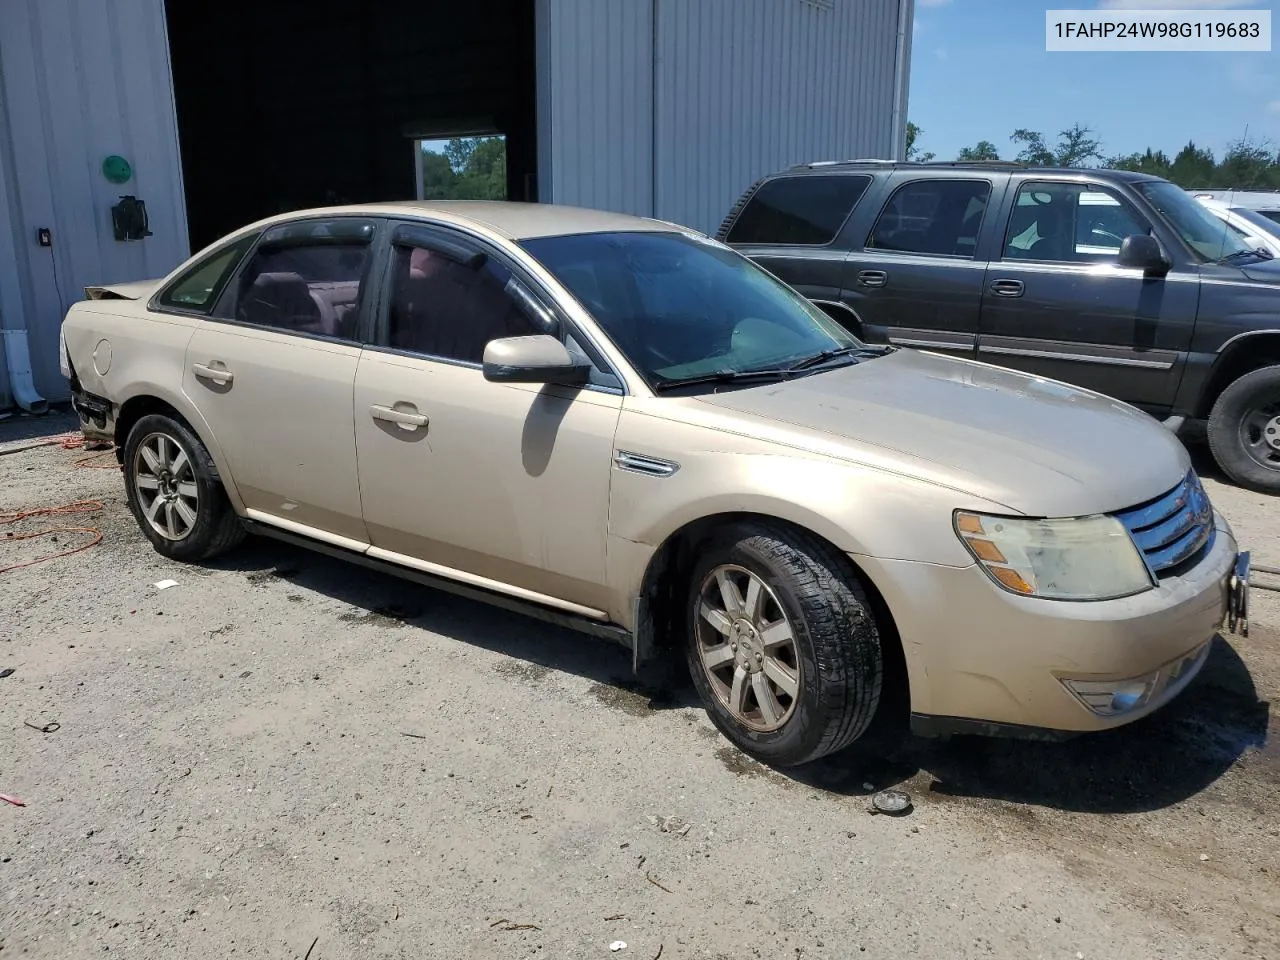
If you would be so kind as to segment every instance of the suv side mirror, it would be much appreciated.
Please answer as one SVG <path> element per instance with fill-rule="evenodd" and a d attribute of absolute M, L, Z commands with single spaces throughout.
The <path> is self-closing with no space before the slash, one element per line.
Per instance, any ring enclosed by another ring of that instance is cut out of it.
<path fill-rule="evenodd" d="M 1149 235 L 1139 234 L 1126 237 L 1122 242 L 1117 260 L 1120 266 L 1142 269 L 1147 276 L 1163 276 L 1168 273 L 1171 265 L 1164 256 L 1156 239 Z"/>
<path fill-rule="evenodd" d="M 483 356 L 483 374 L 486 380 L 495 382 L 550 383 L 580 386 L 588 380 L 591 368 L 589 364 L 575 359 L 561 341 L 550 335 L 540 334 L 493 339 L 486 345 Z"/>

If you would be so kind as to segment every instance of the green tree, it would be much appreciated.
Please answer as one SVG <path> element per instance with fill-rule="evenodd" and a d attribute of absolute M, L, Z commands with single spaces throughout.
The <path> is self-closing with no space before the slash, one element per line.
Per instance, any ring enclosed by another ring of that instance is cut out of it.
<path fill-rule="evenodd" d="M 422 150 L 422 174 L 423 198 L 429 200 L 451 199 L 457 177 L 448 159 L 444 154 L 433 151 Z"/>
<path fill-rule="evenodd" d="M 1280 187 L 1280 168 L 1277 164 L 1277 157 L 1270 143 L 1251 141 L 1244 137 L 1230 143 L 1215 174 L 1214 186 L 1231 189 L 1266 189 L 1272 187 Z"/>
<path fill-rule="evenodd" d="M 1123 156 L 1112 157 L 1105 162 L 1108 168 L 1144 173 L 1165 178 L 1169 178 L 1173 163 L 1163 151 L 1155 151 L 1148 148 L 1144 153 L 1135 153 Z"/>
<path fill-rule="evenodd" d="M 425 199 L 501 200 L 507 197 L 506 151 L 505 138 L 498 136 L 486 137 L 454 138 L 446 143 L 442 152 L 424 150 L 422 160 L 423 194 Z"/>
<path fill-rule="evenodd" d="M 1037 166 L 1086 167 L 1091 161 L 1102 160 L 1101 141 L 1094 137 L 1092 128 L 1077 123 L 1059 133 L 1056 147 L 1050 149 L 1042 133 L 1019 127 L 1010 137 L 1010 141 L 1022 145 L 1015 159 L 1019 162 Z"/>
<path fill-rule="evenodd" d="M 1199 148 L 1190 140 L 1174 157 L 1168 178 L 1184 188 L 1204 187 L 1211 184 L 1214 178 L 1216 166 L 1214 155 L 1210 150 Z"/>
<path fill-rule="evenodd" d="M 927 162 L 933 160 L 936 155 L 932 152 L 920 153 L 916 144 L 923 132 L 915 123 L 908 121 L 906 129 L 906 141 L 905 145 L 906 155 L 906 160 L 910 162 Z"/>
<path fill-rule="evenodd" d="M 973 162 L 984 161 L 995 161 L 1000 159 L 997 147 L 989 141 L 981 140 L 972 147 L 963 147 L 956 156 L 959 161 Z"/>

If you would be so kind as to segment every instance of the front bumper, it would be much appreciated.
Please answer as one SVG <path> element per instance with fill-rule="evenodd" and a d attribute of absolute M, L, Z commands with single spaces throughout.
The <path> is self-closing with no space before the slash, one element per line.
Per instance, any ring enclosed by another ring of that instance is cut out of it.
<path fill-rule="evenodd" d="M 961 568 L 859 556 L 854 558 L 879 589 L 891 611 L 903 643 L 910 683 L 913 724 L 920 732 L 964 731 L 1045 736 L 1107 729 L 1127 723 L 1161 708 L 1185 688 L 1205 662 L 1209 642 L 1223 623 L 1237 579 L 1237 545 L 1228 524 L 1215 513 L 1216 536 L 1208 553 L 1189 571 L 1139 595 L 1107 601 L 1065 602 L 1018 596 L 997 588 L 976 565 Z"/>

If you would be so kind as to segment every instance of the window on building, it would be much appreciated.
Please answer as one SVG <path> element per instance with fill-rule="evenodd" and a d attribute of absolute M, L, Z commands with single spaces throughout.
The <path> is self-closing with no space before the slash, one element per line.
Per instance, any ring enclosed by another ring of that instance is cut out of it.
<path fill-rule="evenodd" d="M 1149 228 L 1130 208 L 1111 192 L 1098 187 L 1072 183 L 1029 182 L 1020 187 L 1005 243 L 1004 258 L 1060 262 L 1103 262 L 1117 258 L 1124 237 L 1149 233 Z"/>
<path fill-rule="evenodd" d="M 833 240 L 870 183 L 870 177 L 846 175 L 817 176 L 806 175 L 773 179 L 763 184 L 749 199 L 729 230 L 726 241 L 731 244 L 825 245 Z"/>
<path fill-rule="evenodd" d="M 418 173 L 418 200 L 508 200 L 506 136 L 496 134 L 487 136 L 458 137 L 414 141 Z"/>
<path fill-rule="evenodd" d="M 506 267 L 490 258 L 479 269 L 460 263 L 434 251 L 416 247 L 396 247 L 388 336 L 390 347 L 431 357 L 476 364 L 482 363 L 485 346 L 493 339 L 542 333 L 504 290 L 512 275 Z"/>
<path fill-rule="evenodd" d="M 896 190 L 882 211 L 868 241 L 868 248 L 902 252 L 971 258 L 975 255 L 977 240 L 989 198 L 991 187 L 989 181 L 946 179 L 909 182 Z"/>
<path fill-rule="evenodd" d="M 358 338 L 360 304 L 371 250 L 367 242 L 335 242 L 331 240 L 312 243 L 296 242 L 285 245 L 263 245 L 254 255 L 239 278 L 233 317 L 239 322 L 272 329 L 350 340 Z"/>
<path fill-rule="evenodd" d="M 163 306 L 186 311 L 208 313 L 216 302 L 227 280 L 256 239 L 256 235 L 250 235 L 209 255 L 180 276 L 158 296 L 158 302 Z"/>

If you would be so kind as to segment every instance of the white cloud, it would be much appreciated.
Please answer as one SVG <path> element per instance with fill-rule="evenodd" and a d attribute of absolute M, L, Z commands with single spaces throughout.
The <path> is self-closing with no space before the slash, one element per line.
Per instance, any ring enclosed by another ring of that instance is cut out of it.
<path fill-rule="evenodd" d="M 1227 9 L 1259 6 L 1262 0 L 1099 0 L 1097 8 L 1110 10 L 1127 9 L 1155 9 L 1159 10 L 1170 9 Z"/>
<path fill-rule="evenodd" d="M 948 60 L 948 52 L 946 48 L 941 47 L 934 50 L 934 55 L 937 60 Z"/>

